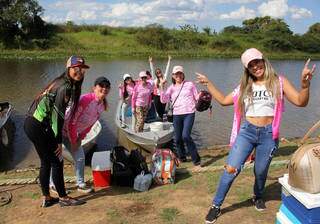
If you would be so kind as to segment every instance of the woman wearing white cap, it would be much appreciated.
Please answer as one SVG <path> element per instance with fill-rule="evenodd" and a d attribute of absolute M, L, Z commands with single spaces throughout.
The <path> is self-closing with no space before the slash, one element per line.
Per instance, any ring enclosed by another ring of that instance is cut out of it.
<path fill-rule="evenodd" d="M 150 109 L 151 103 L 151 95 L 153 88 L 153 86 L 147 80 L 147 75 L 145 71 L 141 71 L 139 74 L 141 81 L 136 84 L 133 90 L 132 97 L 132 104 L 131 102 L 132 110 L 133 115 L 134 113 L 135 121 L 134 130 L 137 132 L 143 132 L 144 122 L 146 118 L 149 107 Z"/>
<path fill-rule="evenodd" d="M 128 108 L 131 104 L 131 100 L 135 83 L 132 78 L 130 74 L 124 74 L 123 77 L 123 85 L 120 85 L 119 88 L 119 94 L 121 101 L 122 99 L 121 110 L 121 126 L 122 128 L 126 127 L 126 125 L 125 114 Z"/>
<path fill-rule="evenodd" d="M 266 208 L 262 196 L 264 189 L 269 166 L 274 152 L 278 149 L 279 137 L 279 130 L 284 101 L 284 96 L 293 104 L 300 107 L 304 107 L 308 104 L 310 81 L 315 70 L 315 64 L 310 70 L 308 67 L 310 59 L 306 62 L 301 74 L 301 90 L 297 91 L 289 81 L 284 76 L 278 76 L 267 59 L 263 55 L 260 51 L 254 48 L 249 48 L 241 55 L 241 60 L 244 67 L 244 71 L 239 86 L 231 93 L 226 96 L 215 87 L 211 81 L 204 75 L 197 73 L 198 82 L 207 86 L 209 91 L 218 102 L 223 106 L 234 105 L 234 121 L 231 135 L 230 144 L 232 148 L 227 158 L 226 165 L 210 209 L 206 217 L 206 223 L 214 223 L 221 213 L 220 208 L 231 185 L 234 180 L 240 173 L 246 159 L 255 147 L 256 155 L 254 168 L 255 180 L 253 189 L 254 193 L 252 201 L 257 211 L 261 211 Z M 241 117 L 245 118 L 241 125 Z"/>
<path fill-rule="evenodd" d="M 175 140 L 177 147 L 179 160 L 185 163 L 186 159 L 186 155 L 185 144 L 186 144 L 188 151 L 191 155 L 192 163 L 199 169 L 201 159 L 199 155 L 195 144 L 191 136 L 191 133 L 195 117 L 195 105 L 198 98 L 198 92 L 193 82 L 185 81 L 184 71 L 182 66 L 174 66 L 172 73 L 172 85 L 170 86 L 164 91 L 165 80 L 161 80 L 160 91 L 160 99 L 162 103 L 172 102 L 173 112 L 173 123 L 175 136 Z"/>

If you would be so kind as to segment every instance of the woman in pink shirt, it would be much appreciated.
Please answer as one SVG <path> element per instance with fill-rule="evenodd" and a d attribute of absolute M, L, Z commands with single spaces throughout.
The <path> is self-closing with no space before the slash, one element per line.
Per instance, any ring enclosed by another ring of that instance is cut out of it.
<path fill-rule="evenodd" d="M 228 156 L 223 174 L 220 179 L 216 194 L 212 201 L 212 205 L 206 217 L 206 224 L 214 223 L 221 213 L 220 208 L 235 178 L 239 175 L 247 157 L 255 147 L 256 153 L 254 168 L 255 179 L 254 188 L 254 194 L 252 201 L 257 211 L 263 211 L 266 207 L 263 198 L 262 198 L 269 167 L 274 153 L 278 148 L 279 138 L 279 130 L 283 106 L 283 102 L 284 96 L 293 104 L 300 107 L 305 107 L 309 99 L 309 93 L 310 81 L 315 70 L 315 65 L 312 69 L 308 69 L 309 59 L 303 69 L 301 75 L 301 90 L 297 91 L 289 81 L 284 76 L 278 76 L 267 59 L 263 55 L 260 51 L 254 48 L 249 48 L 242 54 L 241 59 L 244 69 L 240 84 L 233 92 L 226 96 L 221 92 L 208 80 L 206 76 L 198 73 L 198 82 L 207 85 L 209 91 L 216 100 L 223 106 L 234 105 L 234 123 L 230 141 L 232 148 Z M 245 119 L 241 125 L 241 116 Z"/>
<path fill-rule="evenodd" d="M 132 100 L 131 107 L 132 105 L 132 112 L 134 115 L 135 119 L 135 123 L 134 128 L 135 132 L 143 132 L 144 123 L 149 109 L 151 105 L 151 101 L 153 86 L 147 80 L 147 75 L 145 71 L 141 71 L 139 74 L 141 81 L 138 82 L 133 89 Z"/>
<path fill-rule="evenodd" d="M 166 81 L 163 79 L 161 79 L 160 92 L 160 99 L 162 103 L 166 103 L 171 101 L 173 108 L 173 123 L 175 136 L 175 140 L 178 150 L 178 154 L 180 161 L 185 162 L 186 160 L 186 151 L 184 145 L 185 143 L 188 150 L 191 155 L 192 161 L 194 165 L 198 168 L 200 165 L 201 159 L 199 155 L 195 144 L 191 136 L 191 133 L 194 122 L 195 116 L 195 105 L 198 98 L 198 92 L 193 82 L 183 80 L 186 79 L 185 78 L 182 66 L 174 66 L 172 73 L 172 85 L 168 87 L 168 89 L 164 92 L 164 85 Z"/>
<path fill-rule="evenodd" d="M 121 101 L 122 99 L 121 110 L 121 118 L 120 116 L 121 126 L 123 128 L 127 127 L 126 126 L 125 114 L 129 106 L 131 106 L 132 96 L 135 83 L 132 78 L 130 74 L 124 74 L 123 77 L 123 85 L 122 83 L 119 87 L 119 94 Z"/>
<path fill-rule="evenodd" d="M 74 116 L 71 116 L 68 110 L 65 115 L 66 119 L 64 124 L 63 137 L 63 142 L 67 150 L 70 151 L 75 163 L 76 183 L 79 192 L 85 193 L 89 193 L 93 190 L 89 187 L 87 187 L 84 179 L 85 157 L 84 151 L 81 145 L 81 141 L 85 138 L 87 134 L 91 129 L 94 124 L 99 118 L 101 113 L 106 110 L 108 106 L 106 98 L 110 90 L 110 83 L 108 79 L 104 77 L 100 77 L 95 80 L 93 88 L 93 92 L 81 95 L 78 105 L 77 109 L 75 112 Z M 51 189 L 54 190 L 54 186 L 51 182 Z"/>

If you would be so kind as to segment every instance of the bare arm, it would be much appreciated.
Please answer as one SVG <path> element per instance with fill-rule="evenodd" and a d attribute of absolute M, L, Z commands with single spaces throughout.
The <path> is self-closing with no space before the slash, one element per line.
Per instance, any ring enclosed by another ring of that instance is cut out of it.
<path fill-rule="evenodd" d="M 232 93 L 231 93 L 226 96 L 219 90 L 215 87 L 213 83 L 204 75 L 199 73 L 196 73 L 197 77 L 197 83 L 203 84 L 203 85 L 207 86 L 208 90 L 211 94 L 216 100 L 220 105 L 225 106 L 233 105 L 233 100 Z"/>
<path fill-rule="evenodd" d="M 290 83 L 290 81 L 285 78 L 284 79 L 283 86 L 283 90 L 285 95 L 289 102 L 290 102 L 295 105 L 300 107 L 304 107 L 308 104 L 309 98 L 310 80 L 311 80 L 316 67 L 314 64 L 310 70 L 308 67 L 310 60 L 311 59 L 308 59 L 302 71 L 301 76 L 301 89 L 300 91 L 296 90 L 294 86 Z"/>

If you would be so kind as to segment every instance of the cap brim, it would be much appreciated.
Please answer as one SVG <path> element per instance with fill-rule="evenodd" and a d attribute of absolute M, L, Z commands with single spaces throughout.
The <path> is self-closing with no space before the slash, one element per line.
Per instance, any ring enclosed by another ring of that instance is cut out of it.
<path fill-rule="evenodd" d="M 83 64 L 75 64 L 77 65 L 70 66 L 70 68 L 79 67 L 89 69 L 90 67 L 90 66 Z"/>

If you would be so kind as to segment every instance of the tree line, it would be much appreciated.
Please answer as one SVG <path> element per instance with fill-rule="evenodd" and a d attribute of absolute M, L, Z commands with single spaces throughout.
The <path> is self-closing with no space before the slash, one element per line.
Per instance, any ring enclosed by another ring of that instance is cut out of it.
<path fill-rule="evenodd" d="M 112 27 L 101 25 L 77 25 L 70 20 L 64 24 L 53 24 L 47 23 L 40 17 L 43 15 L 44 9 L 40 6 L 36 0 L 0 0 L 0 48 L 7 49 L 49 49 L 59 43 L 62 39 L 58 37 L 58 33 L 70 33 L 86 31 L 89 32 L 97 32 L 101 35 L 107 36 L 119 31 L 130 35 L 140 44 L 159 50 L 182 50 L 189 49 L 200 50 L 205 48 L 220 51 L 230 50 L 231 51 L 240 51 L 251 43 L 261 46 L 268 51 L 280 51 L 285 52 L 296 51 L 300 51 L 312 53 L 320 53 L 320 23 L 316 23 L 309 27 L 308 31 L 303 34 L 294 34 L 286 23 L 281 19 L 275 19 L 268 16 L 264 17 L 257 17 L 253 19 L 244 20 L 241 26 L 230 26 L 226 27 L 219 33 L 209 27 L 205 27 L 200 30 L 197 26 L 189 24 L 182 25 L 174 29 L 168 29 L 159 24 L 151 24 L 144 27 Z"/>

